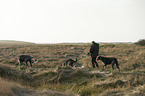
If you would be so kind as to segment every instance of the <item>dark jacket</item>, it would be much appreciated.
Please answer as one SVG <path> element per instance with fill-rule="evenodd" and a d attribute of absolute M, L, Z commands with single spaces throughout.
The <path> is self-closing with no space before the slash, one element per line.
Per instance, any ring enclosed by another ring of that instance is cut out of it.
<path fill-rule="evenodd" d="M 97 57 L 99 54 L 99 44 L 97 43 L 93 43 L 90 49 L 91 57 Z"/>

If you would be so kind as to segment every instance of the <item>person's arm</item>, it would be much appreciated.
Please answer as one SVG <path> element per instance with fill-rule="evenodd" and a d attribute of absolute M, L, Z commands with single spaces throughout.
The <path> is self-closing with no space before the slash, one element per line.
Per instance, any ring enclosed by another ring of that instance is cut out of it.
<path fill-rule="evenodd" d="M 92 45 L 89 52 L 92 53 L 93 53 L 93 48 L 94 50 L 93 46 L 94 45 Z"/>
<path fill-rule="evenodd" d="M 93 52 L 93 48 L 92 45 L 90 49 L 88 53 L 87 51 L 87 55 L 88 55 Z"/>

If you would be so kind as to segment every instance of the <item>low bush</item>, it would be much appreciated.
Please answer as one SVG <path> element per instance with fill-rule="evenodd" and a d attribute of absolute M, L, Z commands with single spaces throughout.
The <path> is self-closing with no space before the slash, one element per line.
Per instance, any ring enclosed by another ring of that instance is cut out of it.
<path fill-rule="evenodd" d="M 135 44 L 143 46 L 145 46 L 145 39 L 142 39 L 137 42 Z"/>

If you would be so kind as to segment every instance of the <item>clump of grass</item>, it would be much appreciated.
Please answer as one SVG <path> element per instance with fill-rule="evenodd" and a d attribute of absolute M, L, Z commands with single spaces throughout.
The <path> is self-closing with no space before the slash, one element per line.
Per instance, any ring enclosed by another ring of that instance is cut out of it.
<path fill-rule="evenodd" d="M 98 95 L 101 96 L 125 96 L 124 90 L 123 92 L 120 88 L 121 87 L 117 88 L 114 88 L 116 89 L 112 88 L 108 89 L 104 91 L 100 94 Z M 125 88 L 124 89 L 125 91 Z"/>
<path fill-rule="evenodd" d="M 143 85 L 138 87 L 133 91 L 135 91 L 134 95 L 137 96 L 141 96 L 145 95 L 145 84 Z"/>
<path fill-rule="evenodd" d="M 1 84 L 0 91 L 0 95 L 3 96 L 22 96 L 22 94 L 30 94 L 30 91 L 29 90 L 22 87 L 18 84 L 14 82 L 5 80 L 5 79 L 0 78 L 0 86 Z"/>
<path fill-rule="evenodd" d="M 79 93 L 80 95 L 81 96 L 99 96 L 99 94 L 103 92 L 104 88 L 102 87 L 103 88 L 99 87 L 100 88 L 94 87 L 92 87 L 88 86 L 90 87 L 86 86 L 82 88 Z"/>
<path fill-rule="evenodd" d="M 1 77 L 0 80 L 0 86 L 1 84 L 0 90 L 0 94 L 3 96 L 15 96 L 15 95 L 11 88 L 12 86 L 13 88 L 14 84 L 5 80 L 4 81 Z"/>

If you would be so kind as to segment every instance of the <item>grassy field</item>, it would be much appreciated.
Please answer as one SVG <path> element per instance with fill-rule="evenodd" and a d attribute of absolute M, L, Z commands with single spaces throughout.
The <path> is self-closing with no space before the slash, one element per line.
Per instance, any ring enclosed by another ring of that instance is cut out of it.
<path fill-rule="evenodd" d="M 98 61 L 100 68 L 93 69 L 91 65 L 91 57 L 86 55 L 90 47 L 90 44 L 31 44 L 26 44 L 28 43 L 23 44 L 19 43 L 15 44 L 15 43 L 10 44 L 4 43 L 0 43 L 0 87 L 0 93 L 3 96 L 144 96 L 145 94 L 145 46 L 141 46 L 133 44 L 124 44 L 122 43 L 118 44 L 104 43 L 100 44 L 100 55 L 105 56 L 111 57 L 115 57 L 118 59 L 121 72 L 119 73 L 116 66 L 111 75 L 111 66 L 107 66 L 106 73 L 103 68 L 103 63 L 100 61 Z M 33 68 L 29 67 L 21 66 L 20 71 L 19 69 L 18 60 L 18 56 L 22 54 L 27 54 L 32 56 L 33 58 L 38 60 L 37 64 L 33 64 Z M 65 60 L 71 58 L 73 59 L 78 58 L 77 66 L 76 68 L 66 67 L 60 67 L 61 63 Z M 86 66 L 82 69 L 81 66 Z"/>

